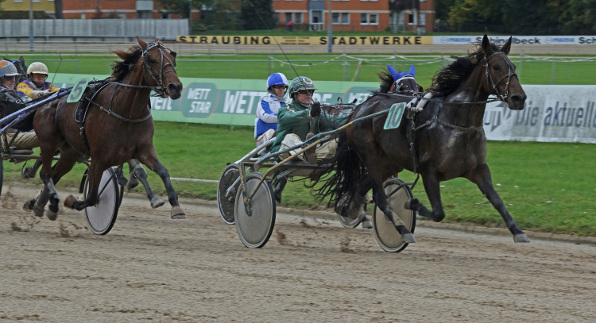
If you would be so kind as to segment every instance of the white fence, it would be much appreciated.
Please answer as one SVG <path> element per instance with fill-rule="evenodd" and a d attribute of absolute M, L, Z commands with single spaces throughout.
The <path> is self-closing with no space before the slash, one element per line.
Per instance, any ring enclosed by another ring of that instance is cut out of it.
<path fill-rule="evenodd" d="M 184 19 L 40 19 L 33 21 L 33 31 L 35 41 L 94 41 L 117 40 L 128 42 L 134 40 L 138 36 L 142 38 L 158 38 L 164 40 L 175 40 L 178 35 L 185 35 L 189 33 L 188 20 Z M 0 21 L 0 41 L 10 42 L 19 41 L 29 41 L 30 20 L 20 20 L 6 19 Z"/>

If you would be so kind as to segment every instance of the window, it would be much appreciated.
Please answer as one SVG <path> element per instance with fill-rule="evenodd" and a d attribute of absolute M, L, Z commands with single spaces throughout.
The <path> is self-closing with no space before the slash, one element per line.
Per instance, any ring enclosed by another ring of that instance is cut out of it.
<path fill-rule="evenodd" d="M 378 14 L 375 13 L 373 14 L 362 13 L 361 16 L 361 25 L 378 25 Z"/>
<path fill-rule="evenodd" d="M 333 13 L 332 18 L 333 18 L 332 23 L 335 24 L 349 24 L 349 13 Z"/>
<path fill-rule="evenodd" d="M 299 24 L 303 23 L 303 13 L 295 13 L 294 16 L 294 23 Z"/>
<path fill-rule="evenodd" d="M 311 22 L 311 24 L 323 24 L 323 11 L 321 10 L 311 10 L 310 16 Z"/>
<path fill-rule="evenodd" d="M 369 24 L 374 25 L 378 25 L 378 14 L 370 14 L 369 17 Z"/>
<path fill-rule="evenodd" d="M 292 13 L 285 13 L 285 22 L 293 21 L 292 17 Z"/>

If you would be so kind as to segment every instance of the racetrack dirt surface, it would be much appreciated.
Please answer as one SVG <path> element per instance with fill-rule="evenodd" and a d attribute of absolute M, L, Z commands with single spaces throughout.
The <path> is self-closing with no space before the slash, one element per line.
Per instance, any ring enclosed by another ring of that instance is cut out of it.
<path fill-rule="evenodd" d="M 96 236 L 87 229 L 83 213 L 63 209 L 57 220 L 39 219 L 22 210 L 23 203 L 40 191 L 38 187 L 5 182 L 0 203 L 0 321 L 7 322 L 378 322 L 594 322 L 596 315 L 596 245 L 536 239 L 529 231 L 530 244 L 515 244 L 510 235 L 468 233 L 419 225 L 414 232 L 418 242 L 395 254 L 382 251 L 370 230 L 342 228 L 334 218 L 302 217 L 279 212 L 274 232 L 268 244 L 262 249 L 247 249 L 240 241 L 233 226 L 222 223 L 215 205 L 194 204 L 192 200 L 181 200 L 187 215 L 187 220 L 170 220 L 168 204 L 154 211 L 145 199 L 126 195 L 114 228 L 106 236 Z M 68 193 L 58 185 L 62 200 Z"/>

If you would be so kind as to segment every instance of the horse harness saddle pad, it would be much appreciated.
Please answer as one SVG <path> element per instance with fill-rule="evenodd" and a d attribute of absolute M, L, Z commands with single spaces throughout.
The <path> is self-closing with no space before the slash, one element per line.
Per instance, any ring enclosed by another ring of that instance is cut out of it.
<path fill-rule="evenodd" d="M 74 117 L 75 121 L 80 125 L 80 136 L 88 151 L 90 150 L 89 144 L 85 132 L 85 123 L 90 104 L 100 91 L 111 83 L 105 80 L 93 83 L 91 83 L 86 87 L 82 99 L 78 103 L 76 108 Z"/>
<path fill-rule="evenodd" d="M 89 84 L 86 88 L 82 98 L 78 103 L 75 112 L 75 121 L 82 126 L 84 125 L 90 105 L 93 100 L 99 92 L 109 84 L 109 82 L 104 80 L 94 83 Z"/>

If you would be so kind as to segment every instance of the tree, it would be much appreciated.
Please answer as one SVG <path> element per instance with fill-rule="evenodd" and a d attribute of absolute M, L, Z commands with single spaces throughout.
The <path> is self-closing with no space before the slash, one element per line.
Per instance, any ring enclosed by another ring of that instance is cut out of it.
<path fill-rule="evenodd" d="M 241 17 L 242 25 L 245 30 L 251 30 L 262 29 L 267 30 L 275 28 L 277 24 L 274 13 L 272 4 L 272 0 L 243 0 L 242 5 L 240 19 Z"/>
<path fill-rule="evenodd" d="M 564 3 L 561 14 L 558 19 L 561 32 L 565 34 L 583 34 L 581 35 L 593 34 L 596 30 L 596 0 L 569 0 Z"/>
<path fill-rule="evenodd" d="M 192 8 L 197 8 L 201 9 L 205 6 L 211 6 L 214 0 L 156 0 L 163 8 L 171 12 L 171 13 L 178 14 L 184 18 L 189 18 L 190 9 L 192 4 Z"/>

